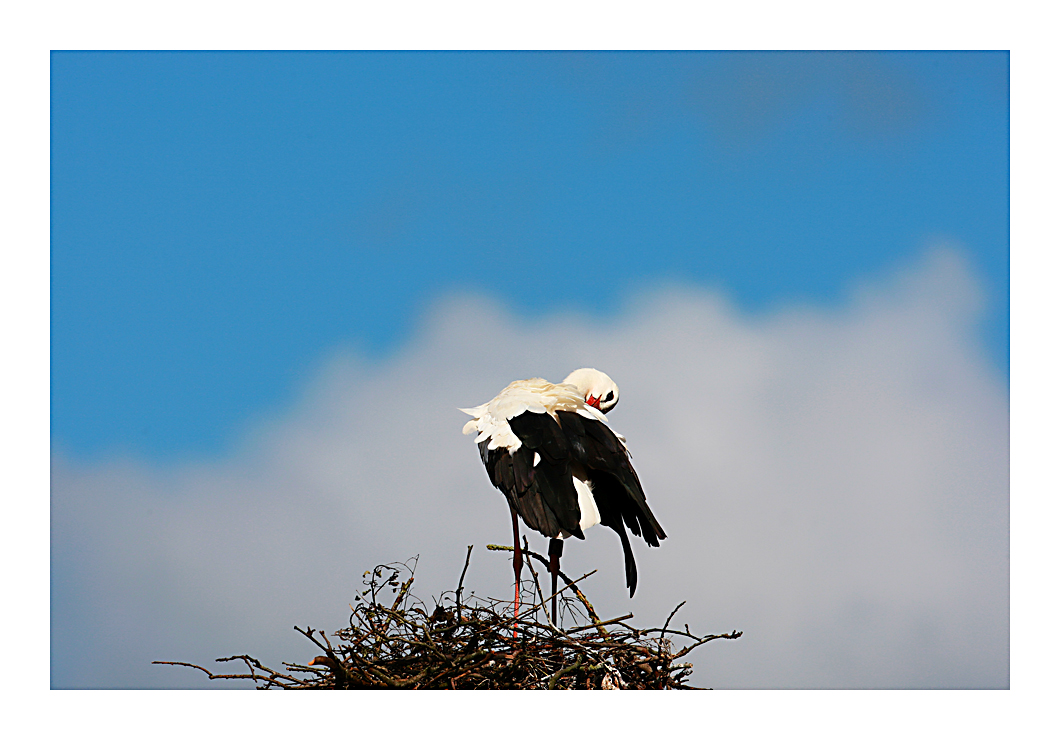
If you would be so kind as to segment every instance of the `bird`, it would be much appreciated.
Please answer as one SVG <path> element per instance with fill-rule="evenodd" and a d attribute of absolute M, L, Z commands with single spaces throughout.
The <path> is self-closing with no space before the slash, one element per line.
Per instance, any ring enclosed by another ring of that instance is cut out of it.
<path fill-rule="evenodd" d="M 572 537 L 583 540 L 585 531 L 598 523 L 617 532 L 623 549 L 626 581 L 631 599 L 637 587 L 637 570 L 626 528 L 655 548 L 666 535 L 649 507 L 624 438 L 611 429 L 605 416 L 619 403 L 619 388 L 608 375 L 593 368 L 581 368 L 570 373 L 562 383 L 554 384 L 540 378 L 513 381 L 488 403 L 459 410 L 474 417 L 463 426 L 464 435 L 474 434 L 482 462 L 493 485 L 503 493 L 509 505 L 514 535 L 515 614 L 518 618 L 522 558 L 518 519 L 549 539 L 549 570 L 552 576 L 552 622 L 556 623 L 556 586 L 564 540 Z"/>

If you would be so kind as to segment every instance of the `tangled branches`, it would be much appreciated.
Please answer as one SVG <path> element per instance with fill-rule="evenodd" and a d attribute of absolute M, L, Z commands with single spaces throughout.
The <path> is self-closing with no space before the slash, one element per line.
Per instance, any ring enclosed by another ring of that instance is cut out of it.
<path fill-rule="evenodd" d="M 638 629 L 627 624 L 632 613 L 602 621 L 577 584 L 592 574 L 573 580 L 560 572 L 564 585 L 557 593 L 562 608 L 560 622 L 574 625 L 565 629 L 549 620 L 550 598 L 544 597 L 533 559 L 547 566 L 545 557 L 524 548 L 530 567 L 534 597 L 515 618 L 511 602 L 473 596 L 464 598 L 464 581 L 472 550 L 470 545 L 457 589 L 443 593 L 432 611 L 412 593 L 416 560 L 379 566 L 364 574 L 364 588 L 355 598 L 348 625 L 330 637 L 320 631 L 295 627 L 323 653 L 305 665 L 283 662 L 287 673 L 268 668 L 247 654 L 221 658 L 219 662 L 242 661 L 247 673 L 216 674 L 198 665 L 172 661 L 154 661 L 159 664 L 187 666 L 205 672 L 210 679 L 241 679 L 253 681 L 258 688 L 317 689 L 686 689 L 692 665 L 681 660 L 694 648 L 716 639 L 737 639 L 742 633 L 695 636 L 686 623 L 683 630 L 670 629 L 670 622 L 684 603 L 678 605 L 661 628 Z M 488 550 L 513 550 L 509 547 L 488 545 Z M 678 649 L 675 639 L 686 643 Z"/>

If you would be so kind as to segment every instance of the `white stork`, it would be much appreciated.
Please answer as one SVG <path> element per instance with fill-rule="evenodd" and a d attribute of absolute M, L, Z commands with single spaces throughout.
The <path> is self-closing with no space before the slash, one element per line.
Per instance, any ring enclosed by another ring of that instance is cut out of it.
<path fill-rule="evenodd" d="M 556 622 L 556 585 L 564 539 L 573 536 L 584 540 L 584 531 L 598 523 L 617 531 L 625 557 L 626 582 L 632 598 L 637 584 L 637 570 L 625 527 L 654 547 L 666 536 L 649 508 L 623 437 L 613 432 L 604 417 L 619 401 L 619 387 L 605 374 L 589 367 L 573 371 L 560 385 L 537 378 L 512 382 L 488 403 L 462 411 L 474 417 L 463 428 L 464 434 L 478 434 L 475 439 L 491 482 L 505 495 L 510 507 L 514 532 L 515 612 L 518 616 L 520 575 L 522 564 L 518 516 L 531 528 L 550 538 L 549 552 L 553 594 L 552 617 Z"/>

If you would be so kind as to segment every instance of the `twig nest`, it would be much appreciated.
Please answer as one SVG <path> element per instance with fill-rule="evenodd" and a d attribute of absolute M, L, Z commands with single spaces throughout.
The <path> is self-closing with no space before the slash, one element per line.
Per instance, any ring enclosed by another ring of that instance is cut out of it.
<path fill-rule="evenodd" d="M 260 688 L 315 689 L 394 688 L 423 689 L 685 689 L 693 666 L 680 660 L 691 650 L 714 639 L 737 639 L 742 633 L 700 636 L 667 628 L 635 629 L 626 623 L 632 614 L 602 621 L 576 584 L 585 578 L 573 580 L 561 573 L 566 586 L 558 592 L 561 620 L 553 626 L 545 613 L 552 603 L 541 591 L 536 572 L 532 568 L 534 601 L 524 602 L 517 619 L 510 601 L 474 596 L 463 598 L 463 581 L 470 558 L 470 548 L 457 591 L 442 593 L 431 610 L 411 592 L 416 560 L 379 566 L 366 572 L 360 596 L 350 608 L 349 625 L 328 636 L 313 629 L 294 627 L 323 652 L 304 665 L 284 662 L 285 672 L 271 669 L 245 654 L 220 661 L 242 660 L 249 672 L 237 674 L 216 674 L 194 664 L 157 661 L 197 668 L 212 678 L 251 680 Z M 689 644 L 676 650 L 674 638 L 681 638 Z M 543 557 L 528 550 L 523 554 L 546 563 Z"/>

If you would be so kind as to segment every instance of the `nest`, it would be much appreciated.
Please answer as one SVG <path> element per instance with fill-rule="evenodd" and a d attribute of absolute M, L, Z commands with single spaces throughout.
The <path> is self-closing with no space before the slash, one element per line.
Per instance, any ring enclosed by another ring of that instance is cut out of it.
<path fill-rule="evenodd" d="M 573 580 L 560 571 L 563 587 L 557 591 L 560 625 L 554 624 L 548 615 L 553 598 L 544 596 L 533 560 L 548 566 L 545 557 L 524 548 L 532 580 L 522 592 L 532 594 L 532 601 L 523 603 L 516 618 L 513 602 L 464 594 L 464 580 L 472 553 L 470 545 L 457 590 L 444 592 L 431 609 L 412 593 L 416 560 L 377 566 L 364 574 L 363 589 L 354 598 L 348 626 L 329 636 L 315 629 L 294 627 L 322 653 L 304 665 L 284 662 L 284 672 L 270 668 L 247 654 L 217 659 L 219 663 L 242 662 L 247 672 L 217 673 L 191 663 L 155 660 L 159 664 L 187 666 L 204 672 L 210 679 L 249 680 L 262 689 L 687 689 L 692 664 L 683 660 L 693 649 L 713 640 L 739 638 L 743 632 L 696 636 L 685 623 L 683 630 L 670 629 L 671 620 L 685 602 L 679 603 L 661 628 L 639 629 L 628 624 L 632 613 L 602 621 L 578 585 L 596 571 Z M 488 545 L 488 550 L 511 551 L 512 547 Z"/>

